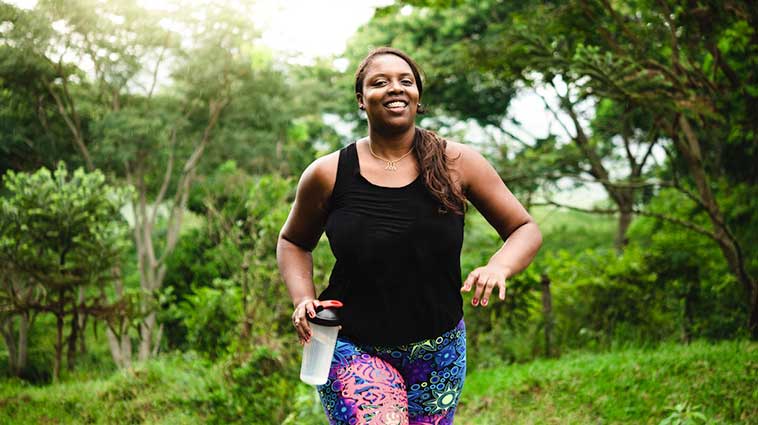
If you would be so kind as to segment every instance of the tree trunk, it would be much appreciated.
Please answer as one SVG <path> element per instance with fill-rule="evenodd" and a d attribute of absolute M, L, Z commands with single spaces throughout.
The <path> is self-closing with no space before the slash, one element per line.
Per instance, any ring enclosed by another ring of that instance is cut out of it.
<path fill-rule="evenodd" d="M 160 257 L 156 256 L 156 249 L 153 242 L 154 226 L 158 211 L 171 180 L 174 158 L 170 156 L 162 183 L 152 209 L 148 208 L 147 201 L 148 197 L 147 186 L 144 181 L 145 175 L 140 171 L 133 177 L 127 169 L 128 181 L 137 187 L 139 201 L 137 205 L 133 204 L 135 220 L 134 232 L 137 251 L 140 282 L 143 294 L 140 300 L 140 311 L 143 316 L 143 321 L 140 327 L 140 339 L 138 351 L 139 360 L 144 361 L 157 351 L 161 336 L 155 333 L 160 329 L 157 325 L 156 304 L 156 294 L 161 288 L 166 271 L 166 258 L 173 252 L 179 239 L 184 210 L 187 205 L 190 189 L 195 177 L 196 168 L 211 139 L 211 134 L 227 101 L 223 100 L 211 100 L 209 104 L 209 120 L 205 128 L 201 139 L 185 162 L 179 178 L 167 222 L 165 241 Z M 175 132 L 170 136 L 175 138 Z"/>
<path fill-rule="evenodd" d="M 140 341 L 138 355 L 139 360 L 142 361 L 149 359 L 152 351 L 153 338 L 156 326 L 156 313 L 152 310 L 145 318 L 140 327 Z"/>
<path fill-rule="evenodd" d="M 111 354 L 115 364 L 119 368 L 124 368 L 125 359 L 123 358 L 122 351 L 119 339 L 110 328 L 106 328 L 106 336 Z"/>
<path fill-rule="evenodd" d="M 131 361 L 132 349 L 131 340 L 128 334 L 128 331 L 122 327 L 122 331 L 119 338 L 110 328 L 106 328 L 106 335 L 114 363 L 120 368 L 131 368 Z"/>
<path fill-rule="evenodd" d="M 121 315 L 108 322 L 106 330 L 106 335 L 113 360 L 117 367 L 122 368 L 131 368 L 132 348 L 131 339 L 129 335 L 129 322 L 132 318 Z M 115 293 L 119 300 L 123 298 L 123 284 L 120 266 L 113 266 L 112 271 Z M 116 327 L 115 332 L 113 327 Z M 117 323 L 117 327 L 114 323 Z"/>
<path fill-rule="evenodd" d="M 67 344 L 67 367 L 69 371 L 73 371 L 75 366 L 76 355 L 78 338 L 79 322 L 78 308 L 74 302 L 74 306 L 72 310 L 72 315 L 70 323 L 70 331 Z"/>
<path fill-rule="evenodd" d="M 86 335 L 85 331 L 88 320 L 88 315 L 86 311 L 80 314 L 78 323 L 79 335 L 79 353 L 84 355 L 87 351 L 86 340 Z M 78 304 L 83 306 L 85 299 L 85 288 L 80 286 L 78 296 Z"/>
<path fill-rule="evenodd" d="M 617 253 L 622 253 L 628 243 L 627 232 L 633 218 L 632 206 L 631 203 L 624 205 L 619 204 L 619 214 L 617 230 L 614 245 Z"/>
<path fill-rule="evenodd" d="M 78 351 L 81 354 L 87 354 L 86 335 L 86 327 L 88 320 L 89 315 L 86 313 L 82 313 L 80 316 L 79 332 Z M 94 322 L 93 327 L 94 329 Z"/>
<path fill-rule="evenodd" d="M 53 372 L 53 382 L 56 383 L 59 381 L 61 365 L 62 361 L 63 339 L 64 317 L 64 289 L 60 289 L 59 294 L 59 308 L 56 314 L 56 324 L 57 330 L 55 348 L 55 354 Z"/>
<path fill-rule="evenodd" d="M 610 173 L 603 164 L 601 156 L 593 146 L 588 135 L 584 130 L 571 101 L 568 96 L 561 96 L 557 93 L 561 99 L 561 104 L 565 112 L 569 115 L 575 128 L 576 135 L 572 135 L 566 130 L 589 163 L 590 167 L 590 174 L 603 186 L 609 197 L 616 205 L 619 211 L 619 220 L 614 245 L 618 254 L 622 253 L 628 242 L 626 234 L 633 217 L 633 208 L 635 189 L 631 187 L 620 187 L 611 181 Z M 630 178 L 638 177 L 646 158 L 643 158 L 642 162 L 638 163 L 633 156 L 629 154 L 629 165 L 632 170 Z"/>
<path fill-rule="evenodd" d="M 687 119 L 684 115 L 679 115 L 679 126 L 684 134 L 684 139 L 677 134 L 671 135 L 676 143 L 686 162 L 696 186 L 703 206 L 707 213 L 714 229 L 713 236 L 721 250 L 730 270 L 735 276 L 742 286 L 749 304 L 749 313 L 747 323 L 748 330 L 753 340 L 758 340 L 758 285 L 753 277 L 749 275 L 739 242 L 728 229 L 716 199 L 711 190 L 701 156 L 701 146 L 698 138 Z"/>
<path fill-rule="evenodd" d="M 545 352 L 545 357 L 551 357 L 553 352 L 552 347 L 552 333 L 553 327 L 552 304 L 552 298 L 550 288 L 551 281 L 547 274 L 542 273 L 541 277 L 542 299 L 544 324 Z"/>
<path fill-rule="evenodd" d="M 8 367 L 11 374 L 18 376 L 19 368 L 17 363 L 18 351 L 16 344 L 14 328 L 14 316 L 5 316 L 0 323 L 0 331 L 2 333 L 8 352 Z"/>
<path fill-rule="evenodd" d="M 18 341 L 18 356 L 16 362 L 17 370 L 19 373 L 26 367 L 28 354 L 28 331 L 30 322 L 29 313 L 25 312 L 20 315 Z"/>

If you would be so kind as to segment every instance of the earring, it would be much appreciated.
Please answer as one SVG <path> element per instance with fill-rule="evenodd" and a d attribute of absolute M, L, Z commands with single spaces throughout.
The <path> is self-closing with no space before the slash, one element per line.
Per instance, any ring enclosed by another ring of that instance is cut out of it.
<path fill-rule="evenodd" d="M 365 110 L 365 106 L 361 105 L 359 107 L 360 110 Z"/>

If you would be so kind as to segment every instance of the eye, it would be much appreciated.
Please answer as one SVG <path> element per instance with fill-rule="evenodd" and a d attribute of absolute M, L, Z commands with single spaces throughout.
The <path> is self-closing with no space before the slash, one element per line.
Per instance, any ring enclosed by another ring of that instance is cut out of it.
<path fill-rule="evenodd" d="M 384 80 L 377 80 L 372 84 L 375 86 L 380 86 L 386 84 L 386 81 Z"/>
<path fill-rule="evenodd" d="M 408 79 L 404 79 L 401 81 L 403 85 L 411 86 L 415 83 L 412 80 Z"/>

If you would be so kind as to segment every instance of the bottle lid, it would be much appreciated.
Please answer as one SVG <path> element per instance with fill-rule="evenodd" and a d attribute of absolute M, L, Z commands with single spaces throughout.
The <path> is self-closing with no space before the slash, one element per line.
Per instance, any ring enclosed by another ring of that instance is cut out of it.
<path fill-rule="evenodd" d="M 326 300 L 320 301 L 320 305 L 316 309 L 316 316 L 312 318 L 307 316 L 307 320 L 311 322 L 319 325 L 332 327 L 339 326 L 340 324 L 339 318 L 335 310 L 343 306 L 342 302 L 335 300 Z"/>

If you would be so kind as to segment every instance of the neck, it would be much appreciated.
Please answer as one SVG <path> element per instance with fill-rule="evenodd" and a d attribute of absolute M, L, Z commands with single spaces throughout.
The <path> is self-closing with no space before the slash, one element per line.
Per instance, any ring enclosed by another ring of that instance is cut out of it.
<path fill-rule="evenodd" d="M 411 149 L 415 135 L 415 126 L 411 126 L 403 131 L 393 134 L 389 134 L 377 131 L 369 126 L 369 140 L 372 150 L 377 154 L 386 158 L 396 158 L 405 154 Z"/>

